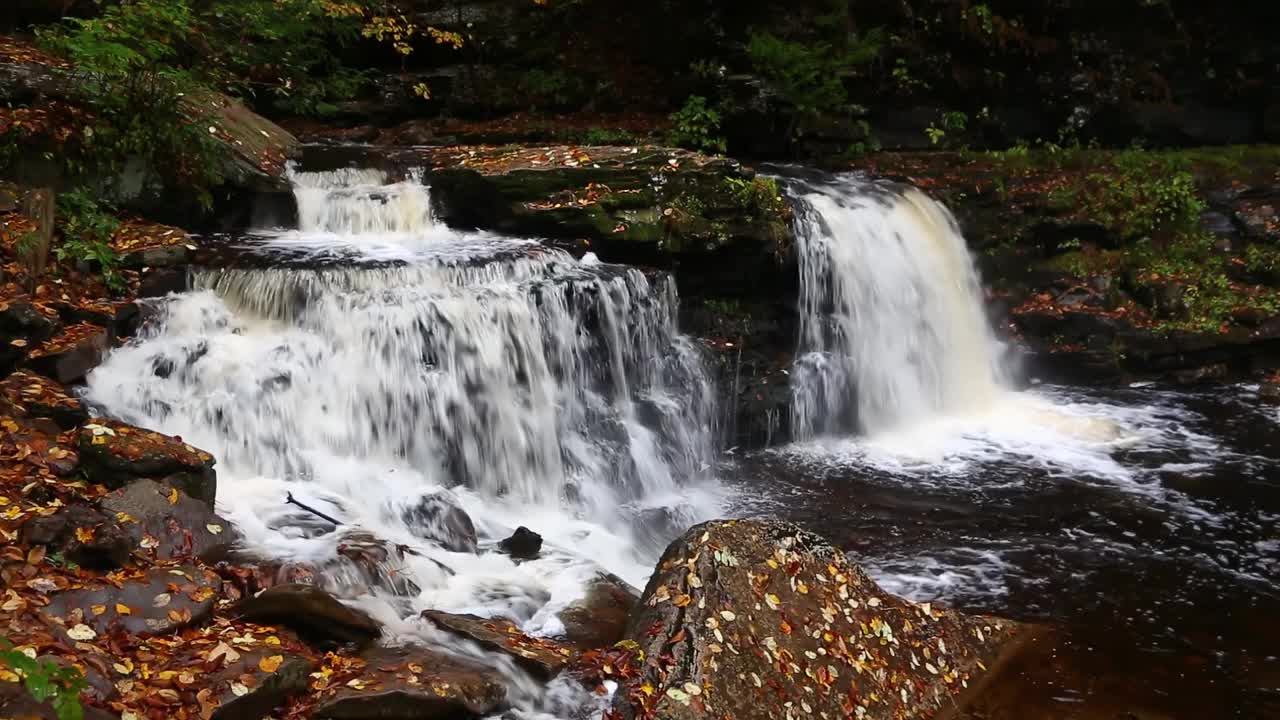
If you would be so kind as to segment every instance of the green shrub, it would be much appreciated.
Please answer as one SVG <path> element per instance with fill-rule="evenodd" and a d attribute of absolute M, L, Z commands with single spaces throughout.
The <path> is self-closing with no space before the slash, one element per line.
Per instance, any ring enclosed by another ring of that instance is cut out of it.
<path fill-rule="evenodd" d="M 1051 202 L 1086 218 L 1101 223 L 1126 238 L 1152 238 L 1161 239 L 1186 238 L 1199 233 L 1199 217 L 1205 206 L 1191 173 L 1175 164 L 1142 151 L 1129 151 L 1115 155 L 1109 172 L 1096 172 L 1051 194 Z"/>
<path fill-rule="evenodd" d="M 670 116 L 674 126 L 670 138 L 671 142 L 676 145 L 698 150 L 723 153 L 727 150 L 725 138 L 721 135 L 722 118 L 719 111 L 710 106 L 706 98 L 698 95 L 691 95 L 681 109 Z"/>
<path fill-rule="evenodd" d="M 589 145 L 630 145 L 636 142 L 636 137 L 626 130 L 610 128 L 593 127 L 588 129 L 583 136 L 583 143 Z"/>
<path fill-rule="evenodd" d="M 49 701 L 55 711 L 58 720 L 83 720 L 83 710 L 79 698 L 80 692 L 88 686 L 81 673 L 72 667 L 63 667 L 47 659 L 37 660 L 14 648 L 7 640 L 0 638 L 0 668 L 7 668 L 19 677 L 29 694 L 39 702 Z"/>
<path fill-rule="evenodd" d="M 54 252 L 58 259 L 85 262 L 98 267 L 106 283 L 113 289 L 123 288 L 123 280 L 119 271 L 119 256 L 110 244 L 112 237 L 119 226 L 119 222 L 108 204 L 97 200 L 84 188 L 59 194 L 57 201 L 58 208 L 57 219 L 58 227 L 62 234 L 61 244 L 56 247 Z"/>

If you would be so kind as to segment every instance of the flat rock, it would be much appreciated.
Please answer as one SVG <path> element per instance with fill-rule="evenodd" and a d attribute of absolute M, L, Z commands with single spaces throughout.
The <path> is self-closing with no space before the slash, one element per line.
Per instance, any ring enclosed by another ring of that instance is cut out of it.
<path fill-rule="evenodd" d="M 60 553 L 68 560 L 86 568 L 108 570 L 125 566 L 138 543 L 120 524 L 115 517 L 86 503 L 68 504 L 53 515 L 34 517 L 22 526 L 24 542 L 30 545 L 44 545 L 52 552 Z"/>
<path fill-rule="evenodd" d="M 227 557 L 239 536 L 230 523 L 213 513 L 206 504 L 189 497 L 175 487 L 149 480 L 138 480 L 105 496 L 101 503 L 103 510 L 116 519 L 131 538 L 134 548 L 160 559 L 195 557 L 207 562 L 216 562 Z"/>
<path fill-rule="evenodd" d="M 601 573 L 589 584 L 584 597 L 574 602 L 558 613 L 558 617 L 565 628 L 565 638 L 569 643 L 584 650 L 611 646 L 624 638 L 629 616 L 639 599 L 639 592 L 621 579 L 613 575 Z"/>
<path fill-rule="evenodd" d="M 179 565 L 121 574 L 118 586 L 109 584 L 66 591 L 53 595 L 43 612 L 63 624 L 71 640 L 82 639 L 80 625 L 86 626 L 96 635 L 107 635 L 118 631 L 134 636 L 147 636 L 171 633 L 187 626 L 201 623 L 210 616 L 222 589 L 222 580 L 212 571 L 189 565 Z"/>
<path fill-rule="evenodd" d="M 481 665 L 437 651 L 413 647 L 371 648 L 360 657 L 366 663 L 359 676 L 343 684 L 322 691 L 315 716 L 331 720 L 464 720 L 486 716 L 502 708 L 507 697 L 501 678 L 495 671 Z"/>
<path fill-rule="evenodd" d="M 78 443 L 85 472 L 91 481 L 115 488 L 121 487 L 140 478 L 162 480 L 182 490 L 189 496 L 213 508 L 216 494 L 216 476 L 213 468 L 215 461 L 212 455 L 185 443 L 181 439 L 108 419 L 97 419 L 81 428 Z"/>
<path fill-rule="evenodd" d="M 25 365 L 36 372 L 65 384 L 81 380 L 100 363 L 110 345 L 109 330 L 90 323 L 79 323 L 66 327 L 63 331 L 32 349 L 27 358 Z"/>
<path fill-rule="evenodd" d="M 0 382 L 0 394 L 33 417 L 46 417 L 52 419 L 63 429 L 70 429 L 88 420 L 88 413 L 80 399 L 66 392 L 63 386 L 41 375 L 25 370 L 18 370 Z"/>
<path fill-rule="evenodd" d="M 1026 627 L 1010 621 L 968 615 L 907 601 L 884 592 L 840 551 L 821 538 L 786 522 L 750 521 L 713 521 L 695 526 L 669 546 L 645 590 L 628 627 L 627 636 L 644 654 L 635 675 L 617 692 L 615 708 L 625 717 L 771 719 L 789 717 L 863 718 L 867 720 L 934 717 L 941 710 L 963 704 L 965 692 Z"/>
<path fill-rule="evenodd" d="M 511 621 L 499 618 L 482 618 L 474 615 L 449 613 L 435 610 L 427 610 L 422 613 L 423 618 L 437 627 L 458 636 L 472 640 L 488 650 L 508 655 L 519 665 L 532 674 L 543 679 L 550 679 L 559 673 L 573 658 L 575 652 L 565 644 L 526 635 Z"/>
<path fill-rule="evenodd" d="M 350 642 L 367 643 L 381 636 L 381 626 L 367 614 L 344 604 L 331 594 L 313 585 L 301 584 L 285 584 L 271 587 L 254 596 L 243 599 L 235 605 L 233 613 L 245 619 L 254 622 L 283 624 L 310 640 L 319 643 L 341 644 Z"/>

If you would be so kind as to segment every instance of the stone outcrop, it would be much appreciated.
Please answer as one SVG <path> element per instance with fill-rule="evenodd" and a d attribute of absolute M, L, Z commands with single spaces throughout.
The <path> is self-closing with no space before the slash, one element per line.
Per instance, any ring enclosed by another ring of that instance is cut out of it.
<path fill-rule="evenodd" d="M 101 419 L 83 426 L 79 433 L 79 448 L 84 470 L 90 480 L 116 489 L 139 479 L 163 481 L 180 489 L 188 496 L 204 503 L 212 510 L 216 494 L 215 459 L 208 453 L 191 446 L 177 438 L 109 419 Z"/>
<path fill-rule="evenodd" d="M 818 537 L 786 522 L 717 520 L 694 527 L 667 549 L 631 618 L 626 637 L 644 654 L 636 677 L 619 690 L 617 708 L 627 718 L 733 718 L 738 720 L 813 717 L 899 718 L 930 717 L 957 704 L 1023 628 L 1016 623 L 912 603 L 884 592 L 841 552 Z"/>

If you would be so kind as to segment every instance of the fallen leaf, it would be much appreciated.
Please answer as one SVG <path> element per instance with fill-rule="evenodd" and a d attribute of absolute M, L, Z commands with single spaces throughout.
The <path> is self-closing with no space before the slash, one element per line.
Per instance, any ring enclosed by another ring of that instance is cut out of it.
<path fill-rule="evenodd" d="M 258 662 L 258 667 L 265 672 L 272 673 L 276 672 L 284 660 L 282 655 L 272 655 L 274 656 L 264 657 Z"/>
<path fill-rule="evenodd" d="M 78 641 L 87 641 L 97 637 L 97 633 L 90 627 L 82 623 L 74 626 L 67 630 L 68 637 Z"/>

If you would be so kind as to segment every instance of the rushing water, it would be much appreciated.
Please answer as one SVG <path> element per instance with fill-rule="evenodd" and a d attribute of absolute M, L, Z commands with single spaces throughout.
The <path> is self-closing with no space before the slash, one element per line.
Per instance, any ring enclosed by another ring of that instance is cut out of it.
<path fill-rule="evenodd" d="M 978 279 L 950 214 L 918 191 L 847 176 L 789 183 L 796 203 L 802 289 L 800 351 L 793 374 L 794 418 L 800 442 L 734 461 L 729 471 L 741 487 L 739 512 L 794 518 L 841 543 L 888 589 L 919 600 L 943 600 L 987 612 L 1048 621 L 1063 629 L 1063 640 L 1024 673 L 1028 688 L 998 718 L 1280 718 L 1280 478 L 1280 417 L 1243 386 L 1196 392 L 1141 384 L 1126 388 L 1094 389 L 1035 385 L 1025 392 L 1009 389 L 1011 372 L 984 316 Z"/>
<path fill-rule="evenodd" d="M 114 352 L 90 378 L 87 396 L 94 406 L 131 422 L 178 435 L 218 457 L 218 510 L 245 534 L 248 551 L 265 557 L 323 564 L 334 559 L 345 534 L 285 501 L 288 494 L 350 526 L 416 550 L 376 582 L 340 571 L 327 578 L 336 590 L 363 603 L 398 634 L 439 642 L 440 637 L 414 620 L 425 607 L 510 617 L 534 633 L 556 630 L 555 612 L 576 597 L 600 568 L 641 586 L 663 546 L 683 527 L 716 512 L 713 387 L 693 346 L 674 327 L 677 297 L 670 279 L 570 256 L 529 242 L 449 232 L 432 224 L 426 188 L 412 179 L 392 184 L 376 171 L 294 174 L 301 228 L 264 233 L 244 246 L 258 252 L 300 248 L 318 262 L 313 267 L 213 268 L 195 271 L 192 291 L 159 302 L 159 320 L 136 342 Z M 518 525 L 526 525 L 546 538 L 542 559 L 517 565 L 489 549 Z M 464 508 L 477 528 L 482 555 L 461 555 L 435 508 Z M 506 665 L 515 703 L 529 711 L 552 701 Z"/>

